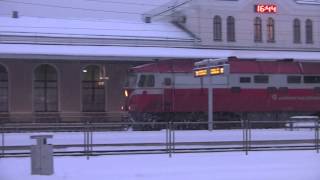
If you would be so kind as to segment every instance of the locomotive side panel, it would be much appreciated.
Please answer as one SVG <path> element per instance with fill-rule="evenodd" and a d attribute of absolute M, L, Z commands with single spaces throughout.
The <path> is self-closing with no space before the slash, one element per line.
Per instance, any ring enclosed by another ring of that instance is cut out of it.
<path fill-rule="evenodd" d="M 320 94 L 315 92 L 314 90 L 296 89 L 290 89 L 286 92 L 280 92 L 270 93 L 265 89 L 240 89 L 240 92 L 234 92 L 230 89 L 214 89 L 214 105 L 213 107 L 215 112 L 264 112 L 287 111 L 296 111 L 315 112 L 320 111 Z"/>
<path fill-rule="evenodd" d="M 178 89 L 174 90 L 174 111 L 177 112 L 207 112 L 208 110 L 207 102 L 208 102 L 207 90 L 205 89 L 198 89 L 192 88 L 194 89 Z"/>
<path fill-rule="evenodd" d="M 292 115 L 313 114 L 320 112 L 320 63 L 313 63 L 286 61 L 271 61 L 237 60 L 229 60 L 230 71 L 217 76 L 198 78 L 194 77 L 191 67 L 180 66 L 177 62 L 173 63 L 160 62 L 142 66 L 142 69 L 135 68 L 138 79 L 136 87 L 133 87 L 127 99 L 129 113 L 133 113 L 148 114 L 148 120 L 153 118 L 153 121 L 172 121 L 188 119 L 194 121 L 205 121 L 208 110 L 208 85 L 213 84 L 213 109 L 215 120 L 238 120 L 242 119 L 263 120 L 273 120 L 280 119 L 284 120 Z M 140 82 L 142 76 L 154 76 L 154 83 L 152 87 Z M 188 117 L 196 115 L 193 119 Z"/>
<path fill-rule="evenodd" d="M 150 91 L 146 91 L 139 94 L 132 95 L 131 99 L 130 100 L 128 109 L 131 111 L 140 112 L 162 112 L 162 96 L 159 94 L 151 94 L 151 92 Z"/>

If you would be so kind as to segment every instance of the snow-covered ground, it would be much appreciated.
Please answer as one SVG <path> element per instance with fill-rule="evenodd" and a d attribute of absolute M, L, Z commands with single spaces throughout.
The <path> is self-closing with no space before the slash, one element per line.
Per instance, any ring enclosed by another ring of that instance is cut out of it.
<path fill-rule="evenodd" d="M 281 180 L 285 179 L 290 180 L 320 180 L 320 155 L 312 151 L 283 151 L 281 152 L 252 152 L 247 156 L 243 153 L 239 152 L 233 153 L 184 154 L 176 154 L 171 158 L 166 155 L 140 155 L 118 156 L 106 156 L 92 157 L 88 160 L 84 157 L 55 157 L 54 162 L 55 175 L 47 176 L 31 175 L 30 162 L 30 158 L 12 158 L 0 159 L 0 179 L 3 180 L 105 180 L 200 180 Z"/>
<path fill-rule="evenodd" d="M 320 180 L 320 155 L 314 151 L 284 151 L 262 152 L 250 152 L 247 157 L 244 152 L 181 154 L 173 154 L 173 158 L 169 158 L 168 154 L 154 155 L 113 155 L 92 157 L 88 160 L 84 157 L 54 157 L 54 165 L 55 173 L 51 176 L 45 176 L 31 175 L 30 164 L 30 158 L 4 158 L 0 159 L 0 180 L 90 180 L 88 179 L 97 180 L 103 179 L 114 180 L 158 180 L 162 179 L 171 180 L 210 180 L 214 179 L 221 180 L 281 180 L 285 179 L 292 180 Z M 166 138 L 166 131 L 160 131 L 141 132 L 137 131 L 116 131 L 114 132 L 97 132 L 93 133 L 93 143 L 107 143 L 111 144 L 124 143 L 164 143 Z M 223 130 L 203 131 L 175 131 L 176 142 L 203 142 L 207 141 L 211 142 L 224 141 L 242 141 L 242 130 Z M 290 131 L 282 129 L 271 129 L 267 130 L 252 130 L 252 140 L 271 140 L 310 139 L 314 138 L 314 130 L 307 129 Z M 53 139 L 49 140 L 49 143 L 56 144 L 83 144 L 84 133 L 54 133 Z M 6 145 L 30 145 L 36 143 L 29 137 L 38 133 L 11 133 L 4 136 Z M 134 147 L 117 147 L 119 149 L 132 148 Z M 115 147 L 107 147 L 111 149 Z"/>
<path fill-rule="evenodd" d="M 136 150 L 149 149 L 166 150 L 167 146 L 166 130 L 160 131 L 120 131 L 98 132 L 92 132 L 92 144 L 101 145 L 92 147 L 92 151 L 99 150 L 107 151 L 124 150 Z M 174 131 L 174 138 L 175 148 L 225 148 L 230 147 L 243 149 L 243 130 L 219 130 L 209 131 L 205 130 L 191 131 L 180 131 Z M 4 146 L 29 146 L 34 144 L 37 142 L 29 137 L 33 135 L 46 134 L 54 135 L 52 139 L 48 139 L 48 144 L 59 145 L 74 145 L 71 147 L 67 147 L 56 149 L 58 151 L 82 151 L 84 150 L 85 134 L 82 132 L 59 132 L 57 133 L 10 133 L 4 134 L 3 139 Z M 286 145 L 302 145 L 315 146 L 315 131 L 310 129 L 296 130 L 291 131 L 284 129 L 253 129 L 251 132 L 251 141 L 288 140 L 309 140 L 309 142 L 304 142 L 304 144 L 272 144 L 278 147 Z M 4 151 L 8 152 L 29 152 L 29 149 L 17 150 L 12 149 Z M 253 143 L 251 147 L 259 145 Z M 266 144 L 260 143 L 260 145 L 272 145 L 270 144 Z M 0 145 L 3 145 L 1 140 Z"/>

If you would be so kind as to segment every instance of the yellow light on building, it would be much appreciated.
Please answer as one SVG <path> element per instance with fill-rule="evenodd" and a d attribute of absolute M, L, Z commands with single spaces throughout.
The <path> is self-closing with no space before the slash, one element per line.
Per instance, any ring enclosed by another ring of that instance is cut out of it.
<path fill-rule="evenodd" d="M 208 74 L 208 73 L 207 69 L 199 69 L 194 71 L 194 76 L 197 77 L 207 76 Z"/>

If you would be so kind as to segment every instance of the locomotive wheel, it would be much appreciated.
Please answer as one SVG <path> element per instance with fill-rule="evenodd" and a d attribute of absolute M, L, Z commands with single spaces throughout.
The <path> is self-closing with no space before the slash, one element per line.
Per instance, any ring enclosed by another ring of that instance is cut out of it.
<path fill-rule="evenodd" d="M 159 116 L 155 113 L 129 113 L 129 120 L 132 124 L 132 129 L 136 131 L 143 131 L 156 130 L 160 130 L 164 128 L 163 125 L 161 125 L 156 123 L 161 122 L 161 120 Z"/>

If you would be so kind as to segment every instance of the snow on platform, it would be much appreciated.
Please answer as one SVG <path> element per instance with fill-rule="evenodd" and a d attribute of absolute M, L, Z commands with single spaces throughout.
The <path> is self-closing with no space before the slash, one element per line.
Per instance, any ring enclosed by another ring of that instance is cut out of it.
<path fill-rule="evenodd" d="M 247 156 L 243 153 L 219 153 L 197 154 L 176 154 L 171 158 L 166 155 L 147 155 L 113 156 L 104 156 L 92 157 L 88 160 L 84 157 L 54 157 L 54 175 L 50 176 L 45 176 L 31 175 L 30 162 L 30 158 L 12 158 L 0 159 L 0 179 L 3 180 L 95 180 L 189 180 L 281 180 L 285 179 L 292 180 L 320 180 L 320 155 L 312 151 L 293 151 L 287 152 L 252 152 Z"/>
<path fill-rule="evenodd" d="M 93 143 L 98 144 L 109 144 L 132 143 L 166 143 L 166 130 L 161 131 L 121 131 L 99 132 L 93 132 Z M 175 142 L 204 142 L 227 141 L 243 141 L 243 130 L 216 130 L 212 131 L 202 130 L 196 131 L 175 131 Z M 314 139 L 315 135 L 315 131 L 310 129 L 300 130 L 296 130 L 292 131 L 284 129 L 257 129 L 251 131 L 252 140 L 297 140 Z M 49 143 L 54 145 L 63 144 L 83 144 L 84 134 L 83 132 L 61 132 L 57 133 L 41 133 L 44 134 L 52 134 L 53 138 L 48 140 Z M 36 143 L 34 140 L 30 139 L 30 136 L 40 134 L 38 133 L 8 133 L 4 135 L 5 141 L 5 145 L 12 146 L 32 145 Z"/>
<path fill-rule="evenodd" d="M 173 154 L 173 158 L 169 158 L 168 154 L 154 155 L 119 155 L 97 156 L 92 157 L 88 160 L 84 157 L 54 157 L 55 171 L 54 175 L 50 176 L 32 176 L 30 172 L 30 158 L 4 158 L 0 159 L 0 180 L 91 180 L 98 180 L 102 179 L 115 180 L 207 180 L 281 180 L 285 179 L 292 180 L 320 180 L 320 155 L 313 151 L 295 151 L 251 152 L 246 156 L 244 152 L 212 153 L 188 154 Z M 165 142 L 165 131 L 145 131 L 141 132 L 137 131 L 114 131 L 110 132 L 95 132 L 93 135 L 93 143 L 130 143 Z M 176 131 L 176 142 L 227 141 L 242 141 L 242 130 L 222 130 L 206 131 L 202 130 L 200 131 Z M 9 133 L 5 134 L 5 141 L 6 145 L 26 145 L 35 144 L 34 140 L 29 139 L 31 135 L 40 134 L 54 134 L 53 139 L 49 139 L 49 143 L 55 144 L 78 143 L 83 143 L 83 133 L 78 133 Z M 252 140 L 307 139 L 314 138 L 314 130 L 307 129 L 290 131 L 283 129 L 266 129 L 264 130 L 252 130 Z"/>

